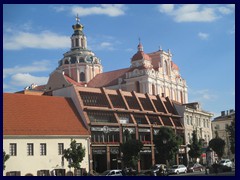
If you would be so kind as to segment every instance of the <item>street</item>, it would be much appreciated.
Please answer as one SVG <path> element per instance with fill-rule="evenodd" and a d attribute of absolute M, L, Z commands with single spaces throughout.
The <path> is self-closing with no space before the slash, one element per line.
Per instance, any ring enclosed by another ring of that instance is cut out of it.
<path fill-rule="evenodd" d="M 209 174 L 205 174 L 205 171 L 199 172 L 200 171 L 189 173 L 183 174 L 185 173 L 181 174 L 177 174 L 179 175 L 173 174 L 175 175 L 168 175 L 171 176 L 235 176 L 235 167 L 233 167 L 231 172 L 223 172 L 215 174 L 216 173 Z"/>

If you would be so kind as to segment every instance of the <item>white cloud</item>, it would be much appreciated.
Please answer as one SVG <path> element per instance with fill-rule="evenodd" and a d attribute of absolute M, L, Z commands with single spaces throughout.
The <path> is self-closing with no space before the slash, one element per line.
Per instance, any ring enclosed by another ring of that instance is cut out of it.
<path fill-rule="evenodd" d="M 72 7 L 71 11 L 74 15 L 78 14 L 81 18 L 81 16 L 94 15 L 107 15 L 111 17 L 113 17 L 120 16 L 125 14 L 125 5 L 119 4 L 102 4 L 102 5 L 91 7 L 86 7 L 76 6 Z"/>
<path fill-rule="evenodd" d="M 225 7 L 219 7 L 218 9 L 220 13 L 224 14 L 228 14 L 232 13 L 232 9 Z"/>
<path fill-rule="evenodd" d="M 3 78 L 5 78 L 11 75 L 19 73 L 27 73 L 38 72 L 42 72 L 50 70 L 50 61 L 44 60 L 40 61 L 36 61 L 31 64 L 32 65 L 26 66 L 15 66 L 11 68 L 3 68 Z"/>
<path fill-rule="evenodd" d="M 163 13 L 171 13 L 173 11 L 174 7 L 174 5 L 172 4 L 162 4 L 164 5 L 159 5 L 158 8 L 159 11 Z"/>
<path fill-rule="evenodd" d="M 33 83 L 37 84 L 38 85 L 46 84 L 48 80 L 48 77 L 41 77 L 33 76 L 28 73 L 16 73 L 18 74 L 14 74 L 11 78 L 10 84 L 14 86 L 21 86 L 23 87 L 28 86 Z"/>
<path fill-rule="evenodd" d="M 159 5 L 159 8 L 158 8 L 161 13 L 165 13 L 173 17 L 174 21 L 179 22 L 210 22 L 215 21 L 218 17 L 216 13 L 214 8 L 210 8 L 202 5 L 203 6 L 196 4 L 185 4 L 183 5 L 179 5 L 179 7 L 175 8 L 174 6 L 166 5 Z"/>
<path fill-rule="evenodd" d="M 52 49 L 65 48 L 69 48 L 70 44 L 69 37 L 67 36 L 62 36 L 55 33 L 53 33 L 49 31 L 45 31 L 38 33 L 32 33 L 20 31 L 18 32 L 14 32 L 9 34 L 5 34 L 3 38 L 3 49 L 8 50 L 20 50 L 24 48 L 28 48 L 45 49 Z"/>
<path fill-rule="evenodd" d="M 199 31 L 198 36 L 199 38 L 203 40 L 207 40 L 209 38 L 209 34 L 200 32 Z"/>
<path fill-rule="evenodd" d="M 211 101 L 216 99 L 218 97 L 213 93 L 208 90 L 208 89 L 205 89 L 201 90 L 190 90 L 189 93 L 190 94 L 193 96 L 193 100 L 196 101 L 203 102 L 201 101 L 211 100 Z"/>

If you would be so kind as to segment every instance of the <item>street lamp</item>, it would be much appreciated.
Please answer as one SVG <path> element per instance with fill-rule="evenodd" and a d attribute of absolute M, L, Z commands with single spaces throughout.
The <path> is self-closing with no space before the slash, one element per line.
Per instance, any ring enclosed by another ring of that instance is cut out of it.
<path fill-rule="evenodd" d="M 164 148 L 164 159 L 166 159 L 166 164 L 168 168 L 168 161 L 165 153 L 166 153 L 165 147 Z M 167 143 L 167 140 L 164 138 L 162 141 L 165 146 Z"/>

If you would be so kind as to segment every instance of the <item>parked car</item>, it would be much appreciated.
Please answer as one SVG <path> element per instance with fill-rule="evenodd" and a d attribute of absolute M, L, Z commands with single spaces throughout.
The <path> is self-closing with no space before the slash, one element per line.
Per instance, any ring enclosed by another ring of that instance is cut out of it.
<path fill-rule="evenodd" d="M 187 169 L 188 172 L 201 171 L 199 172 L 203 171 L 204 167 L 205 166 L 200 165 L 202 164 L 196 163 L 191 165 L 190 164 L 187 168 Z"/>
<path fill-rule="evenodd" d="M 119 170 L 118 169 L 114 170 L 107 170 L 102 173 L 101 176 L 123 176 L 122 171 L 123 170 Z"/>
<path fill-rule="evenodd" d="M 232 167 L 232 163 L 231 160 L 227 159 L 223 159 L 218 163 L 221 165 L 229 167 Z"/>
<path fill-rule="evenodd" d="M 181 164 L 182 165 L 173 165 L 168 171 L 169 174 L 176 174 L 183 173 L 187 173 L 187 167 L 186 166 Z"/>
<path fill-rule="evenodd" d="M 154 164 L 156 165 L 152 166 L 151 170 L 151 174 L 154 176 L 163 175 L 167 175 L 167 166 L 164 164 Z M 161 166 L 163 169 L 163 171 L 161 172 L 159 172 L 160 168 Z"/>

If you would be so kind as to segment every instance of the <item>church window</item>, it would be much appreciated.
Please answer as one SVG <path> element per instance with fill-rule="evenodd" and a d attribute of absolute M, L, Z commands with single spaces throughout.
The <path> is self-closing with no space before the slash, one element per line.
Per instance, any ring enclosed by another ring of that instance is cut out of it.
<path fill-rule="evenodd" d="M 79 39 L 76 38 L 75 41 L 76 46 L 79 46 Z"/>
<path fill-rule="evenodd" d="M 181 101 L 179 102 L 183 103 L 183 94 L 181 90 L 180 95 Z"/>
<path fill-rule="evenodd" d="M 80 62 L 84 62 L 84 58 L 82 56 L 79 61 Z"/>
<path fill-rule="evenodd" d="M 74 46 L 74 40 L 73 39 L 71 40 L 72 46 L 73 48 Z"/>
<path fill-rule="evenodd" d="M 155 86 L 156 85 L 152 84 L 152 95 L 155 95 Z"/>
<path fill-rule="evenodd" d="M 84 40 L 85 39 L 81 38 L 81 45 L 83 49 L 85 47 Z"/>
<path fill-rule="evenodd" d="M 85 81 L 85 74 L 86 73 L 82 72 L 80 74 L 80 81 Z"/>
<path fill-rule="evenodd" d="M 136 81 L 135 86 L 136 92 L 138 92 L 139 94 L 140 90 L 140 85 L 139 81 Z"/>
<path fill-rule="evenodd" d="M 64 64 L 69 64 L 69 61 L 67 60 L 66 59 Z"/>
<path fill-rule="evenodd" d="M 166 59 L 164 62 L 164 73 L 165 75 L 169 75 L 168 66 Z"/>

